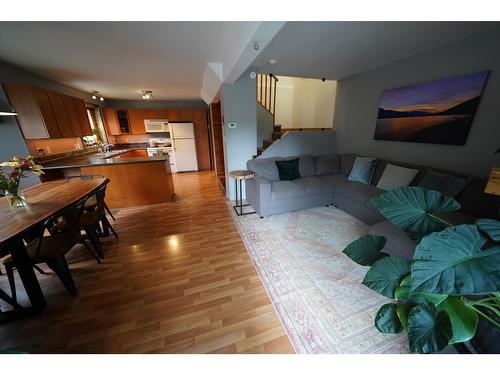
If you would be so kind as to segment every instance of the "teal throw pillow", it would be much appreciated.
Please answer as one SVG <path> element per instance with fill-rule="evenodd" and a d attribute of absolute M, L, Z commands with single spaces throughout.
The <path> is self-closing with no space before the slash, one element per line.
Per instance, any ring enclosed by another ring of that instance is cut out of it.
<path fill-rule="evenodd" d="M 354 162 L 354 164 L 349 176 L 348 175 L 348 180 L 362 183 L 369 184 L 371 180 L 376 161 L 376 158 L 372 157 L 361 157 L 357 156 Z"/>
<path fill-rule="evenodd" d="M 282 161 L 277 160 L 275 161 L 278 169 L 280 181 L 284 181 L 288 180 L 289 181 L 301 178 L 299 171 L 299 158 L 294 159 Z"/>

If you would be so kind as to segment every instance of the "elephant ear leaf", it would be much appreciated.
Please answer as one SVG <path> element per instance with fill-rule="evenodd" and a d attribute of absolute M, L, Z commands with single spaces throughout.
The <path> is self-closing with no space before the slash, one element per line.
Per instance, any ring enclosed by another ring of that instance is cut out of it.
<path fill-rule="evenodd" d="M 409 186 L 411 187 L 404 187 L 383 193 L 371 199 L 371 203 L 379 210 L 381 214 L 395 225 L 403 230 L 414 240 L 419 240 L 427 234 L 445 229 L 446 225 L 443 221 L 437 218 L 434 214 L 438 212 L 455 211 L 460 210 L 460 204 L 455 200 L 436 191 L 429 190 L 419 187 Z"/>
<path fill-rule="evenodd" d="M 366 274 L 362 283 L 371 289 L 381 294 L 390 298 L 393 298 L 395 289 L 399 286 L 404 277 L 410 272 L 410 262 L 406 259 L 398 257 L 385 257 L 375 262 L 374 264 Z"/>
<path fill-rule="evenodd" d="M 413 263 L 411 267 L 412 274 L 411 287 L 411 292 L 422 292 L 453 295 L 484 294 L 496 292 L 500 289 L 500 246 L 491 247 L 485 250 L 480 250 L 487 240 L 479 231 L 475 225 L 462 225 L 449 228 L 441 232 L 432 234 L 424 238 L 416 248 Z"/>
<path fill-rule="evenodd" d="M 491 219 L 479 219 L 476 221 L 476 225 L 484 232 L 494 241 L 496 242 L 500 242 L 500 221 L 495 220 Z"/>
<path fill-rule="evenodd" d="M 375 325 L 379 332 L 386 333 L 397 333 L 401 332 L 403 328 L 400 321 L 396 311 L 398 305 L 392 303 L 388 303 L 383 305 L 378 311 L 375 320 Z"/>
<path fill-rule="evenodd" d="M 376 235 L 371 235 L 367 234 L 356 240 L 350 244 L 345 248 L 343 252 L 351 259 L 355 262 L 363 266 L 371 266 L 378 260 L 389 255 L 385 253 L 380 252 L 385 245 L 386 241 L 385 237 Z"/>
<path fill-rule="evenodd" d="M 452 333 L 453 335 L 449 342 L 451 344 L 468 341 L 475 336 L 478 319 L 478 314 L 470 306 L 465 303 L 463 299 L 459 297 L 449 296 L 437 306 L 438 311 L 445 311 L 451 320 L 452 328 Z"/>
<path fill-rule="evenodd" d="M 442 311 L 437 311 L 431 303 L 425 303 L 414 306 L 409 312 L 407 322 L 407 328 L 410 347 L 410 352 L 427 353 L 437 352 L 445 348 L 448 344 L 452 336 L 452 328 L 450 319 L 446 313 Z"/>

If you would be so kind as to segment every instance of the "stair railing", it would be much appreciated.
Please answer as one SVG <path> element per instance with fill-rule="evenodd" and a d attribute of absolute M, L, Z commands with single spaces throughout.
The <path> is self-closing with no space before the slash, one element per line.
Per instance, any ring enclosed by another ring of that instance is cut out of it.
<path fill-rule="evenodd" d="M 275 120 L 276 100 L 276 87 L 279 80 L 275 75 L 270 73 L 268 74 L 258 74 L 256 82 L 257 88 L 257 102 L 263 106 L 273 117 L 273 125 Z"/>

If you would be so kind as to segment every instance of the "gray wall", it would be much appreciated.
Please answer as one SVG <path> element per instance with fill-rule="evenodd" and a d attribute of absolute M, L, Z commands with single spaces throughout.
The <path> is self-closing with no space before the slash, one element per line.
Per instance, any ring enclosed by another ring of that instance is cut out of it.
<path fill-rule="evenodd" d="M 500 104 L 500 29 L 494 29 L 412 57 L 382 67 L 377 69 L 344 79 L 338 82 L 334 127 L 337 132 L 337 143 L 340 152 L 353 152 L 420 164 L 428 165 L 487 178 L 492 166 L 500 166 L 500 154 L 494 155 L 494 151 L 500 147 L 500 118 L 498 109 Z M 484 93 L 472 124 L 465 146 L 458 146 L 382 141 L 373 140 L 380 95 L 386 89 L 395 88 L 422 82 L 477 72 L 484 70 L 491 71 Z"/>
<path fill-rule="evenodd" d="M 257 130 L 257 146 L 262 148 L 264 139 L 271 139 L 273 130 L 273 117 L 271 113 L 266 110 L 263 106 L 256 101 Z"/>
<path fill-rule="evenodd" d="M 0 83 L 27 83 L 56 91 L 84 99 L 88 101 L 92 101 L 88 94 L 24 70 L 0 61 Z M 23 156 L 28 155 L 28 151 L 21 132 L 17 124 L 15 117 L 7 116 L 2 116 L 0 119 L 0 161 L 5 161 L 16 155 Z M 40 182 L 39 178 L 34 175 L 30 174 L 28 178 L 24 179 L 21 186 L 26 187 Z M 0 100 L 5 102 L 8 100 L 2 87 L 0 85 Z"/>
<path fill-rule="evenodd" d="M 153 101 L 145 100 L 126 100 L 110 99 L 106 99 L 103 103 L 103 107 L 124 108 L 147 109 L 174 108 L 195 108 L 199 107 L 204 108 L 208 108 L 205 102 L 201 100 L 179 100 L 173 101 L 151 100 Z"/>
<path fill-rule="evenodd" d="M 305 131 L 290 131 L 284 134 L 279 141 L 274 143 L 262 153 L 261 158 L 280 156 L 291 156 L 305 154 L 320 155 L 333 154 L 338 153 L 336 145 L 336 131 Z"/>
<path fill-rule="evenodd" d="M 250 68 L 233 84 L 223 84 L 221 99 L 224 122 L 223 130 L 226 172 L 226 177 L 227 195 L 231 200 L 235 199 L 235 193 L 234 182 L 229 176 L 229 171 L 241 169 L 246 169 L 246 162 L 256 154 L 257 144 L 256 138 L 257 128 L 256 99 L 256 82 L 249 77 Z M 238 127 L 229 129 L 228 122 L 236 122 Z"/>

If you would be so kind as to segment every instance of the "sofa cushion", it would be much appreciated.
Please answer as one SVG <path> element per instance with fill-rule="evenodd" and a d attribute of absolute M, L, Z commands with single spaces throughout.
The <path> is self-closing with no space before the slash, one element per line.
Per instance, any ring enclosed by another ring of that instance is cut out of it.
<path fill-rule="evenodd" d="M 338 184 L 334 186 L 334 193 L 339 194 L 358 203 L 365 205 L 368 205 L 369 201 L 372 197 L 377 196 L 384 191 L 373 186 L 357 182 L 346 181 Z"/>
<path fill-rule="evenodd" d="M 279 179 L 282 181 L 290 181 L 301 178 L 299 171 L 299 158 L 289 160 L 276 160 L 275 162 L 278 169 L 279 175 Z"/>
<path fill-rule="evenodd" d="M 288 157 L 284 157 L 280 159 L 283 160 L 290 160 L 298 158 L 299 160 L 299 172 L 301 176 L 301 177 L 314 176 L 315 172 L 314 159 L 313 155 L 305 154 L 304 155 L 300 155 Z"/>
<path fill-rule="evenodd" d="M 333 174 L 331 175 L 327 175 L 321 176 L 321 178 L 327 181 L 335 186 L 339 184 L 347 183 L 348 182 L 347 177 L 341 174 Z"/>
<path fill-rule="evenodd" d="M 460 194 L 471 181 L 471 178 L 466 178 L 456 177 L 449 174 L 437 172 L 432 170 L 429 170 L 424 177 L 420 182 L 418 186 L 431 190 L 434 190 L 451 197 L 455 197 Z"/>
<path fill-rule="evenodd" d="M 305 196 L 317 195 L 322 194 L 328 194 L 333 192 L 333 185 L 328 181 L 319 177 L 311 176 L 310 177 L 306 177 L 298 179 L 293 181 L 293 183 L 299 186 L 305 190 Z"/>
<path fill-rule="evenodd" d="M 382 251 L 391 255 L 392 256 L 397 256 L 412 260 L 415 251 L 416 245 L 406 234 L 405 232 L 388 221 L 382 221 L 371 226 L 368 233 L 371 234 L 380 235 L 385 237 L 387 241 Z"/>
<path fill-rule="evenodd" d="M 277 160 L 281 160 L 282 158 L 277 157 L 275 158 L 261 158 L 263 159 L 258 158 L 252 159 L 247 161 L 247 169 L 254 171 L 256 175 L 264 178 L 271 181 L 279 181 L 279 176 L 278 169 L 275 162 Z"/>
<path fill-rule="evenodd" d="M 376 161 L 376 157 L 361 157 L 357 156 L 354 163 L 351 171 L 348 177 L 349 181 L 359 182 L 369 184 L 371 180 Z"/>
<path fill-rule="evenodd" d="M 352 169 L 356 156 L 357 155 L 350 153 L 346 153 L 348 154 L 341 154 L 340 157 L 340 164 L 341 174 L 345 176 L 349 175 Z"/>
<path fill-rule="evenodd" d="M 389 191 L 397 188 L 409 186 L 419 171 L 418 169 L 405 168 L 391 164 L 387 164 L 381 177 L 376 186 L 378 188 L 387 191 Z"/>
<path fill-rule="evenodd" d="M 273 181 L 271 184 L 271 199 L 274 200 L 284 199 L 297 198 L 303 197 L 305 193 L 305 189 L 296 184 L 291 181 Z"/>
<path fill-rule="evenodd" d="M 340 172 L 340 155 L 320 155 L 314 157 L 315 171 L 315 175 L 318 176 L 322 175 L 339 174 Z"/>

